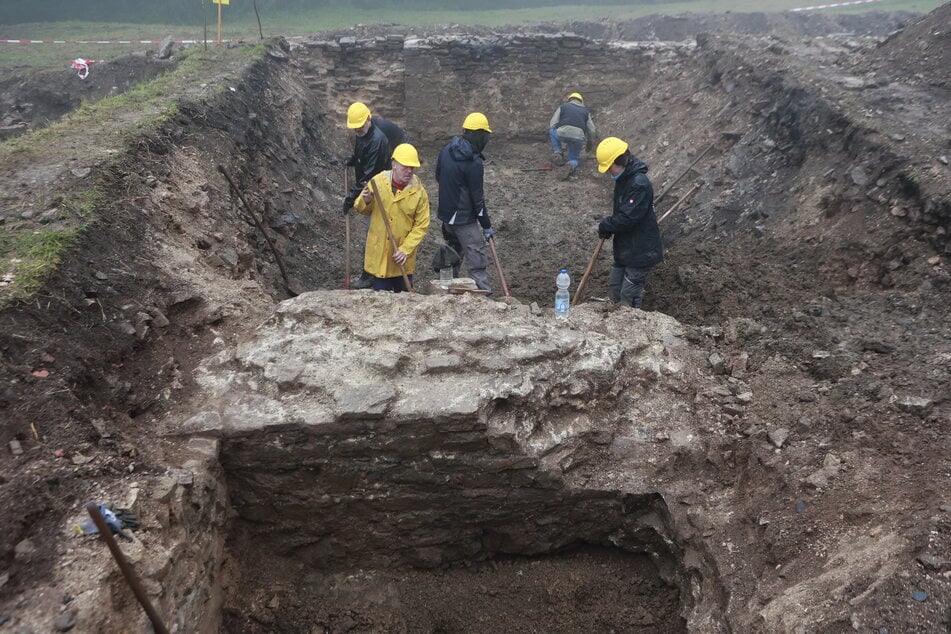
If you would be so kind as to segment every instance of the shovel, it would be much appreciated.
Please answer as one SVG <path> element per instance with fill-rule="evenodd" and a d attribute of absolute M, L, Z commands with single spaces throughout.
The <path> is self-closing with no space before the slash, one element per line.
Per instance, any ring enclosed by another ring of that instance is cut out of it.
<path fill-rule="evenodd" d="M 578 305 L 582 295 L 583 290 L 586 285 L 591 272 L 607 239 L 605 238 L 601 238 L 590 260 L 577 289 L 571 304 L 574 305 Z"/>
<path fill-rule="evenodd" d="M 348 210 L 345 216 L 345 268 L 344 289 L 349 290 L 350 286 L 350 271 L 351 255 L 350 251 L 351 237 L 351 229 L 350 214 Z M 349 168 L 344 165 L 345 187 L 345 197 L 349 192 Z"/>
<path fill-rule="evenodd" d="M 393 233 L 386 211 L 384 207 L 375 181 L 372 178 L 368 183 L 373 195 L 383 220 L 389 238 L 395 250 L 397 247 L 397 242 Z M 409 279 L 404 264 L 399 264 L 403 279 L 406 287 L 409 292 L 414 292 L 411 281 Z"/>
<path fill-rule="evenodd" d="M 505 297 L 511 297 L 506 281 L 495 246 L 494 237 L 490 237 L 488 241 L 502 286 Z"/>

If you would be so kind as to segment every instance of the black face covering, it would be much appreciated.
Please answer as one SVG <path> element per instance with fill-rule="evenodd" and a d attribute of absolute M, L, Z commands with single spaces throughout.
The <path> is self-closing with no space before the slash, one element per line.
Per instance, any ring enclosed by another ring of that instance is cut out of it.
<path fill-rule="evenodd" d="M 465 130 L 463 136 L 474 148 L 477 152 L 481 154 L 488 142 L 490 133 L 484 130 Z"/>

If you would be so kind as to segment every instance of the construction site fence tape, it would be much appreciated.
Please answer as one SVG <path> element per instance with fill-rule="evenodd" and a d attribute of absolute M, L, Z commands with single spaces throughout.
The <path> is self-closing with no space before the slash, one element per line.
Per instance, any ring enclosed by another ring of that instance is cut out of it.
<path fill-rule="evenodd" d="M 161 44 L 163 40 L 141 40 L 137 39 L 127 40 L 42 40 L 20 39 L 0 39 L 0 44 L 72 44 L 95 45 L 117 44 L 134 45 Z M 214 44 L 218 41 L 215 39 L 204 40 L 191 39 L 174 40 L 175 44 Z M 222 39 L 222 43 L 226 43 L 241 40 Z"/>
<path fill-rule="evenodd" d="M 808 6 L 804 7 L 793 8 L 788 11 L 792 12 L 798 12 L 818 10 L 840 7 L 865 4 L 882 1 L 880 0 L 850 0 L 850 1 L 826 4 Z"/>

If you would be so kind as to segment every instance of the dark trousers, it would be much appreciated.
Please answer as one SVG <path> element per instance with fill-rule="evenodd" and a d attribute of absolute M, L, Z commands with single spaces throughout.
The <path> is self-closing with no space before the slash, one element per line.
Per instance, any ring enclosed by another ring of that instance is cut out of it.
<path fill-rule="evenodd" d="M 444 222 L 442 226 L 442 234 L 447 243 L 463 258 L 469 275 L 475 281 L 478 288 L 491 292 L 486 270 L 488 265 L 487 246 L 481 226 L 476 222 L 460 225 L 451 225 Z M 454 274 L 458 277 L 458 268 L 454 268 Z"/>
<path fill-rule="evenodd" d="M 408 290 L 401 274 L 401 276 L 387 278 L 380 278 L 374 277 L 372 287 L 374 291 L 404 292 Z M 407 276 L 411 284 L 413 280 L 413 274 L 408 274 Z"/>
<path fill-rule="evenodd" d="M 637 308 L 641 307 L 643 300 L 645 283 L 651 268 L 641 268 L 613 266 L 610 273 L 609 280 L 612 301 Z"/>

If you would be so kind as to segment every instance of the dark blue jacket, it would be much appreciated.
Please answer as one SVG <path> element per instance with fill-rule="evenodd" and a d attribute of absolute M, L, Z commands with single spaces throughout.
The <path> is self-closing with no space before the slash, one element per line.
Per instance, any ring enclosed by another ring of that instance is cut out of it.
<path fill-rule="evenodd" d="M 615 266 L 640 268 L 650 268 L 663 260 L 663 249 L 653 204 L 653 187 L 646 174 L 649 166 L 635 158 L 631 164 L 627 166 L 615 183 L 613 198 L 613 214 L 600 222 L 599 231 L 613 234 L 613 246 Z"/>
<path fill-rule="evenodd" d="M 483 228 L 491 228 L 491 222 L 484 202 L 483 180 L 484 172 L 483 163 L 484 159 L 466 138 L 456 136 L 441 150 L 437 160 L 435 174 L 439 187 L 438 218 L 443 222 L 456 225 L 469 224 L 478 221 Z"/>

